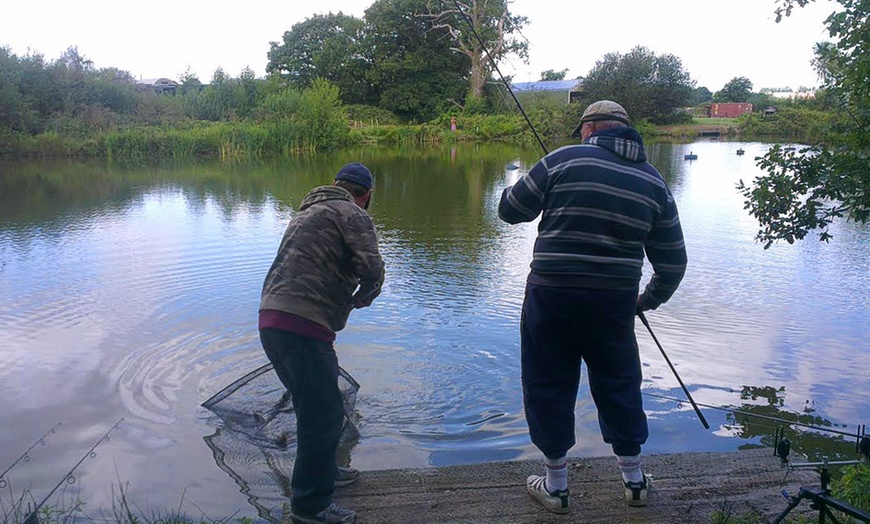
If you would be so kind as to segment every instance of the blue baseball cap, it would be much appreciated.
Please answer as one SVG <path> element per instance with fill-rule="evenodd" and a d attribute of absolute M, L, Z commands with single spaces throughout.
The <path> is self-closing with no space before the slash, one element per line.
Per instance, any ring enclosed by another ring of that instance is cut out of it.
<path fill-rule="evenodd" d="M 356 183 L 367 189 L 371 189 L 373 186 L 373 175 L 367 167 L 360 163 L 355 162 L 353 163 L 348 163 L 341 168 L 335 178 L 335 180 L 344 180 Z"/>

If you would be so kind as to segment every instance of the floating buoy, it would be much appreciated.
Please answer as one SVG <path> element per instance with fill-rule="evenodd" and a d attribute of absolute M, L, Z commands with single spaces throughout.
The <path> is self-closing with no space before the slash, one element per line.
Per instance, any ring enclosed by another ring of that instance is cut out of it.
<path fill-rule="evenodd" d="M 505 166 L 506 170 L 510 171 L 514 170 L 519 169 L 519 166 L 515 165 L 517 164 L 510 163 Z"/>
<path fill-rule="evenodd" d="M 742 149 L 738 149 L 736 152 L 737 155 L 743 155 L 745 151 Z"/>
<path fill-rule="evenodd" d="M 684 159 L 687 160 L 695 160 L 699 157 L 691 152 L 688 154 L 684 155 Z"/>

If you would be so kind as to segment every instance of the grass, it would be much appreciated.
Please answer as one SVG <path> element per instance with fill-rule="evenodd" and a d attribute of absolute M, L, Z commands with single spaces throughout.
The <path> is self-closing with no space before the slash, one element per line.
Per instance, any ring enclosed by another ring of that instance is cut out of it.
<path fill-rule="evenodd" d="M 692 119 L 691 125 L 711 125 L 715 126 L 730 125 L 735 124 L 737 119 L 733 118 L 716 118 L 696 117 Z"/>
<path fill-rule="evenodd" d="M 174 510 L 143 510 L 137 507 L 128 494 L 129 485 L 119 484 L 118 488 L 112 487 L 112 504 L 110 509 L 99 509 L 94 513 L 89 513 L 86 502 L 63 493 L 57 496 L 58 504 L 41 506 L 29 490 L 16 498 L 10 488 L 8 493 L 0 497 L 0 524 L 63 524 L 71 522 L 93 522 L 127 524 L 228 524 L 232 523 L 249 524 L 253 522 L 252 518 L 232 516 L 218 519 L 209 517 L 201 508 L 197 507 L 201 516 L 197 518 L 191 518 L 182 512 L 181 507 L 186 502 L 183 492 L 178 508 Z"/>

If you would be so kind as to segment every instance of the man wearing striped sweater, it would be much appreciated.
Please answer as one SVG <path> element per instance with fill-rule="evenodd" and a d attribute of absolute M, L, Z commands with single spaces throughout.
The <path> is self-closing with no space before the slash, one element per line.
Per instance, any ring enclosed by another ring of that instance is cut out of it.
<path fill-rule="evenodd" d="M 640 471 L 641 446 L 649 436 L 641 395 L 641 366 L 634 331 L 635 313 L 656 308 L 672 296 L 685 273 L 687 257 L 675 201 L 661 174 L 647 161 L 641 137 L 631 126 L 626 110 L 614 101 L 602 100 L 589 105 L 572 135 L 582 137 L 582 144 L 563 147 L 544 156 L 520 181 L 504 190 L 499 206 L 499 218 L 509 223 L 530 222 L 541 216 L 525 293 L 521 325 L 521 355 L 524 407 L 532 441 L 546 457 L 546 476 L 531 475 L 527 480 L 527 491 L 549 511 L 566 514 L 569 510 L 566 454 L 575 443 L 574 408 L 580 378 L 581 360 L 586 363 L 591 393 L 597 408 L 602 439 L 611 445 L 622 473 L 626 501 L 633 506 L 646 506 L 650 479 Z M 655 272 L 641 294 L 639 289 L 645 254 Z"/>

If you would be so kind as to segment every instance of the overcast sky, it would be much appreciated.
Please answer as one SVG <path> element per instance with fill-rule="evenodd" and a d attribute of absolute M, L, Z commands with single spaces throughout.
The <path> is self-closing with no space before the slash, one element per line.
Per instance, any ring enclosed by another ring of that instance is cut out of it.
<path fill-rule="evenodd" d="M 777 24 L 774 20 L 775 0 L 514 0 L 512 11 L 530 18 L 524 33 L 530 45 L 529 65 L 514 60 L 500 65 L 504 75 L 515 75 L 516 82 L 538 80 L 542 71 L 568 69 L 568 78 L 586 75 L 600 57 L 609 52 L 625 53 L 640 44 L 659 54 L 676 54 L 697 84 L 715 92 L 735 76 L 749 77 L 756 91 L 766 87 L 811 87 L 819 83 L 810 64 L 814 43 L 829 39 L 823 21 L 839 5 L 829 0 L 818 0 Z M 153 2 L 149 3 L 109 0 L 9 0 L 0 10 L 0 46 L 7 46 L 19 56 L 35 50 L 53 61 L 69 46 L 74 46 L 97 67 L 117 67 L 139 78 L 167 77 L 177 79 L 188 69 L 206 83 L 218 67 L 235 77 L 247 65 L 259 76 L 264 75 L 270 41 L 280 41 L 284 32 L 312 15 L 341 12 L 359 17 L 374 0 L 274 0 Z"/>

